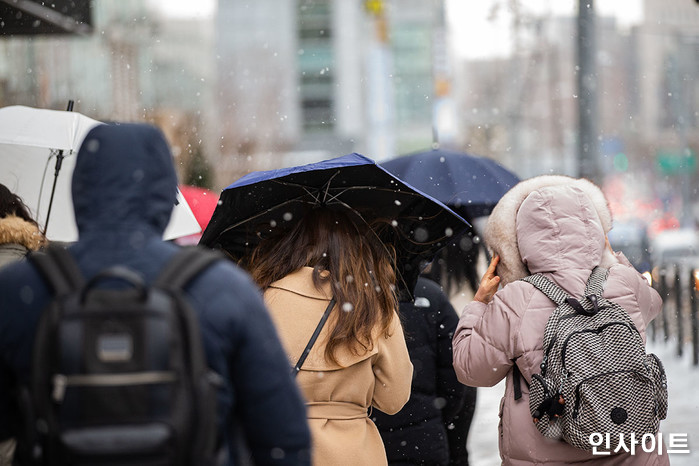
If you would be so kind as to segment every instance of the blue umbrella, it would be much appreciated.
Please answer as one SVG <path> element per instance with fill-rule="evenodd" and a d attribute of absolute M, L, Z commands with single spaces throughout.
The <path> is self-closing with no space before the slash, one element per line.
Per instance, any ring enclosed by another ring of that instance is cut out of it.
<path fill-rule="evenodd" d="M 467 218 L 472 218 L 488 215 L 499 200 L 508 190 L 520 181 L 517 176 L 492 159 L 438 149 L 398 157 L 381 163 L 383 167 L 409 184 L 439 200 Z"/>
<path fill-rule="evenodd" d="M 355 153 L 333 159 L 306 165 L 267 171 L 253 172 L 241 178 L 223 190 L 217 206 L 207 227 L 203 233 L 200 244 L 225 250 L 235 261 L 247 256 L 258 243 L 275 228 L 282 227 L 301 218 L 309 207 L 317 205 L 341 205 L 350 209 L 369 226 L 377 220 L 385 220 L 384 228 L 373 230 L 384 243 L 391 243 L 397 251 L 398 293 L 401 299 L 409 298 L 421 269 L 452 236 L 457 235 L 470 226 L 467 222 L 442 203 L 405 183 L 366 157 Z"/>

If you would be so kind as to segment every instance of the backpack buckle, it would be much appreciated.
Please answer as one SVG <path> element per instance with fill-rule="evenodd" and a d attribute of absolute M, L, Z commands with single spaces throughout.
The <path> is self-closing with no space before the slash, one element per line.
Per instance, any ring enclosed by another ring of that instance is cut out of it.
<path fill-rule="evenodd" d="M 588 295 L 587 298 L 593 305 L 593 310 L 591 311 L 594 315 L 595 314 L 600 311 L 599 310 L 599 306 L 598 299 L 597 295 L 591 294 L 593 295 Z"/>
<path fill-rule="evenodd" d="M 537 408 L 533 414 L 533 422 L 537 423 L 545 413 L 549 416 L 549 421 L 558 418 L 563 415 L 565 407 L 565 401 L 560 391 L 550 396 L 546 397 Z"/>
<path fill-rule="evenodd" d="M 593 316 L 599 312 L 599 305 L 598 300 L 596 295 L 590 295 L 585 297 L 593 304 L 593 308 L 590 310 L 585 309 L 581 303 L 577 299 L 570 297 L 565 299 L 566 303 L 570 305 L 574 310 L 577 314 L 586 316 L 590 317 Z"/>

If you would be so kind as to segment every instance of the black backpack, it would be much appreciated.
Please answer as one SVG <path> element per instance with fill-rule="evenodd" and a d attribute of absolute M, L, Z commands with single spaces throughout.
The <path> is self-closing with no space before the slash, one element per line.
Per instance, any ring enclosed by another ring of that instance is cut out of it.
<path fill-rule="evenodd" d="M 533 375 L 530 385 L 530 411 L 539 431 L 546 437 L 564 440 L 575 447 L 589 451 L 595 451 L 591 436 L 604 436 L 610 440 L 601 450 L 615 451 L 620 442 L 628 444 L 632 437 L 639 441 L 646 435 L 658 433 L 660 420 L 665 419 L 668 405 L 666 376 L 661 361 L 653 354 L 647 354 L 642 337 L 625 309 L 619 304 L 601 297 L 608 270 L 597 266 L 588 280 L 584 295 L 580 298 L 571 297 L 560 287 L 539 273 L 522 279 L 533 285 L 558 305 L 548 320 L 543 340 L 544 357 L 538 374 Z"/>
<path fill-rule="evenodd" d="M 123 266 L 109 267 L 85 282 L 70 252 L 60 247 L 49 247 L 47 253 L 30 254 L 30 259 L 53 289 L 54 299 L 40 317 L 34 344 L 30 384 L 23 391 L 24 424 L 18 447 L 19 460 L 30 464 L 91 465 L 97 464 L 180 465 L 206 465 L 215 463 L 217 444 L 216 391 L 220 378 L 207 367 L 197 318 L 184 296 L 182 288 L 221 256 L 195 247 L 182 249 L 167 265 L 152 285 L 147 286 L 139 274 Z M 105 281 L 129 285 L 116 289 L 97 286 Z"/>

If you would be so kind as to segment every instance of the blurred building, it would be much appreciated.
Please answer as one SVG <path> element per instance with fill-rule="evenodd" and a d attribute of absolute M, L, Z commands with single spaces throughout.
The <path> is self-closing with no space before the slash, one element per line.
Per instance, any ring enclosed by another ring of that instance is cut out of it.
<path fill-rule="evenodd" d="M 92 33 L 81 36 L 52 35 L 0 36 L 0 106 L 16 104 L 55 109 L 65 109 L 69 100 L 75 100 L 74 110 L 103 121 L 150 121 L 161 127 L 165 132 L 176 156 L 180 158 L 180 170 L 189 153 L 196 149 L 211 155 L 218 150 L 213 93 L 215 80 L 212 55 L 213 31 L 210 22 L 201 19 L 175 20 L 165 18 L 150 6 L 148 0 L 102 0 L 92 3 Z"/>
<path fill-rule="evenodd" d="M 699 107 L 699 83 L 696 78 L 699 74 L 699 4 L 682 0 L 643 0 L 645 21 L 637 30 L 640 50 L 640 72 L 639 85 L 641 103 L 638 129 L 643 138 L 649 141 L 674 139 L 682 132 L 696 139 L 699 127 L 699 117 L 696 112 Z"/>
<path fill-rule="evenodd" d="M 510 167 L 517 167 L 520 175 L 525 177 L 547 172 L 576 174 L 575 143 L 577 135 L 577 93 L 575 77 L 575 53 L 576 21 L 574 17 L 531 17 L 523 18 L 518 47 L 510 57 L 463 62 L 459 71 L 459 116 L 463 126 L 461 143 L 474 152 L 495 157 Z M 680 133 L 677 121 L 681 113 L 686 134 L 696 134 L 697 82 L 690 77 L 697 75 L 697 16 L 699 9 L 694 4 L 680 0 L 669 1 L 646 1 L 646 23 L 632 30 L 620 29 L 613 18 L 597 17 L 597 87 L 600 152 L 599 168 L 604 173 L 633 170 L 646 172 L 655 168 L 655 159 L 644 152 L 643 147 L 671 134 L 676 139 Z M 685 97 L 672 99 L 672 80 Z M 683 27 L 676 27 L 671 19 L 662 19 L 667 15 L 683 19 Z M 684 13 L 672 9 L 682 3 Z"/>
<path fill-rule="evenodd" d="M 656 173 L 655 194 L 663 203 L 663 210 L 675 215 L 681 220 L 682 226 L 693 227 L 698 223 L 699 196 L 694 188 L 699 180 L 697 176 L 697 154 L 699 150 L 699 58 L 699 3 L 680 0 L 643 0 L 645 21 L 637 30 L 640 57 L 639 74 L 639 112 L 637 120 L 638 151 L 643 152 L 647 160 L 652 162 Z"/>
<path fill-rule="evenodd" d="M 647 20 L 637 29 L 640 51 L 639 88 L 640 100 L 639 117 L 637 122 L 639 139 L 649 150 L 649 156 L 654 158 L 661 175 L 676 175 L 678 171 L 696 173 L 696 154 L 699 143 L 699 82 L 696 78 L 699 74 L 699 5 L 679 0 L 644 0 L 644 13 Z"/>
<path fill-rule="evenodd" d="M 545 173 L 577 175 L 576 145 L 577 125 L 576 52 L 575 48 L 576 22 L 574 17 L 532 17 L 525 18 L 518 46 L 512 55 L 504 58 L 473 60 L 464 62 L 460 71 L 459 92 L 459 116 L 463 126 L 461 143 L 471 152 L 492 157 L 513 169 L 523 178 Z M 598 17 L 596 23 L 598 38 L 598 74 L 599 140 L 604 147 L 622 144 L 627 134 L 629 118 L 637 112 L 637 95 L 634 88 L 638 64 L 633 45 L 633 38 L 628 32 L 619 30 L 614 18 Z M 614 156 L 603 151 L 599 163 L 603 170 L 613 168 L 609 158 Z"/>
<path fill-rule="evenodd" d="M 443 0 L 258 0 L 254 2 L 219 1 L 215 15 L 205 19 L 175 19 L 152 7 L 152 0 L 102 0 L 92 3 L 92 33 L 81 37 L 1 37 L 0 47 L 0 105 L 20 104 L 63 110 L 70 99 L 75 101 L 75 110 L 99 120 L 150 121 L 163 128 L 183 169 L 192 153 L 202 152 L 216 170 L 215 188 L 221 188 L 248 171 L 304 163 L 356 151 L 378 160 L 415 150 L 428 148 L 436 138 L 447 142 L 454 133 L 450 72 L 445 36 Z"/>
<path fill-rule="evenodd" d="M 254 2 L 219 1 L 216 19 L 217 95 L 220 111 L 225 168 L 234 176 L 234 170 L 240 172 L 310 162 L 355 151 L 376 159 L 391 157 L 403 152 L 429 147 L 432 141 L 433 109 L 435 98 L 435 69 L 446 70 L 446 64 L 436 66 L 433 52 L 443 38 L 443 1 L 397 0 L 388 1 L 326 0 L 258 0 Z"/>

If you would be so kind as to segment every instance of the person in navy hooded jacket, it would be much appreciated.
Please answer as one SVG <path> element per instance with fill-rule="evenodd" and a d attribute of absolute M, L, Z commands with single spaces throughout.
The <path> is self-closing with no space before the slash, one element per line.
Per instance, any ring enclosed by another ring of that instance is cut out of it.
<path fill-rule="evenodd" d="M 219 418 L 221 439 L 228 449 L 228 464 L 234 464 L 244 443 L 235 434 L 239 429 L 255 464 L 272 465 L 310 464 L 310 438 L 304 405 L 273 325 L 257 288 L 243 271 L 230 262 L 221 260 L 205 271 L 186 287 L 185 291 L 198 317 L 208 366 L 223 377 L 224 386 L 219 392 Z M 80 239 L 68 248 L 86 278 L 109 266 L 121 264 L 139 271 L 147 282 L 152 282 L 162 268 L 177 252 L 178 246 L 161 239 L 176 200 L 177 178 L 169 148 L 160 130 L 146 124 L 112 124 L 97 126 L 90 131 L 79 151 L 72 181 L 72 195 Z M 39 315 L 51 299 L 50 289 L 29 260 L 3 268 L 0 272 L 0 441 L 17 435 L 17 420 L 11 392 L 14 384 L 28 381 L 33 341 Z"/>

